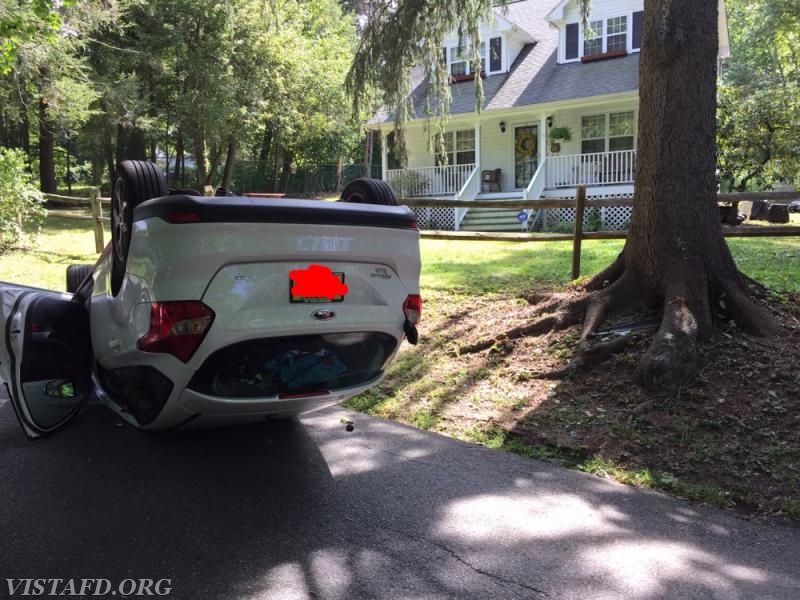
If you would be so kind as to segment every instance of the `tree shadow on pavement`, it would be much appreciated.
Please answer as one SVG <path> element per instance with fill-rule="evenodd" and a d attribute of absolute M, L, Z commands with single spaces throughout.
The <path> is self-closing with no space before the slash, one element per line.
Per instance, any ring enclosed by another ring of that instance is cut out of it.
<path fill-rule="evenodd" d="M 147 434 L 131 429 L 103 407 L 91 405 L 69 429 L 41 443 L 28 443 L 19 431 L 7 402 L 0 404 L 0 474 L 5 492 L 0 497 L 0 570 L 5 578 L 42 578 L 171 579 L 172 597 L 179 598 L 726 598 L 796 598 L 800 593 L 796 559 L 800 552 L 800 530 L 790 527 L 766 528 L 664 496 L 372 418 L 331 408 L 296 421 L 178 434 Z M 340 420 L 345 414 L 355 421 L 356 431 L 347 434 Z"/>

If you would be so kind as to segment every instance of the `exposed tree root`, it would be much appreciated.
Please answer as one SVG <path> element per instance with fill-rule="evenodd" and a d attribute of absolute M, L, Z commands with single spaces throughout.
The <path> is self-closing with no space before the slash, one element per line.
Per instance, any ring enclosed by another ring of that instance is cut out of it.
<path fill-rule="evenodd" d="M 588 368 L 604 361 L 621 352 L 640 336 L 631 333 L 615 336 L 611 339 L 596 343 L 582 342 L 576 355 L 566 367 L 537 375 L 538 379 L 560 379 L 576 372 L 584 368 Z"/>
<path fill-rule="evenodd" d="M 544 299 L 539 296 L 534 319 L 492 337 L 461 347 L 460 353 L 473 353 L 483 351 L 513 339 L 562 330 L 582 322 L 580 346 L 567 367 L 537 376 L 548 379 L 558 379 L 598 363 L 621 351 L 640 335 L 621 335 L 605 341 L 592 343 L 590 337 L 608 317 L 618 314 L 635 314 L 643 308 L 662 309 L 662 319 L 650 346 L 641 359 L 636 371 L 637 380 L 649 390 L 670 391 L 686 385 L 699 370 L 699 344 L 710 337 L 718 302 L 744 332 L 762 337 L 770 337 L 777 333 L 779 327 L 767 309 L 753 299 L 768 297 L 769 289 L 739 273 L 724 278 L 711 273 L 711 279 L 701 276 L 689 278 L 676 274 L 667 273 L 662 283 L 663 290 L 654 289 L 632 268 L 626 268 L 621 254 L 614 263 L 587 283 L 578 293 L 560 294 Z"/>
<path fill-rule="evenodd" d="M 675 297 L 665 305 L 661 325 L 650 347 L 641 360 L 636 370 L 636 377 L 646 389 L 672 389 L 682 386 L 694 376 L 699 368 L 698 337 L 698 322 L 685 299 L 681 297 Z"/>
<path fill-rule="evenodd" d="M 739 327 L 747 333 L 761 337 L 771 337 L 778 334 L 779 329 L 777 324 L 763 307 L 752 301 L 751 297 L 738 286 L 733 284 L 724 285 L 726 311 L 730 313 Z"/>
<path fill-rule="evenodd" d="M 589 295 L 582 295 L 564 303 L 560 301 L 547 303 L 542 309 L 546 314 L 526 324 L 512 328 L 501 334 L 460 348 L 460 354 L 474 353 L 489 349 L 499 342 L 531 335 L 539 335 L 551 331 L 560 331 L 580 322 L 586 305 L 589 301 Z"/>

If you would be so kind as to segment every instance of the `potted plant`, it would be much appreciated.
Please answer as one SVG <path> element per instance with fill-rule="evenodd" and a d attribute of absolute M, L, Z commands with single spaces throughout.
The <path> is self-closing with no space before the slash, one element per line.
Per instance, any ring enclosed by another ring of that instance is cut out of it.
<path fill-rule="evenodd" d="M 563 126 L 551 127 L 549 134 L 551 142 L 551 146 L 550 149 L 552 153 L 557 153 L 561 151 L 560 142 L 561 140 L 566 141 L 571 141 L 571 131 L 569 127 Z"/>

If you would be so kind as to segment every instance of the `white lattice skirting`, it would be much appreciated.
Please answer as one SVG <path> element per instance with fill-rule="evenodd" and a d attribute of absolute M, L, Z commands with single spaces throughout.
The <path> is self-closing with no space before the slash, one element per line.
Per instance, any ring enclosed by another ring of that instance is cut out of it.
<path fill-rule="evenodd" d="M 449 208 L 414 208 L 413 210 L 417 217 L 419 228 L 422 230 L 444 230 L 451 231 L 455 230 L 455 209 Z"/>
<path fill-rule="evenodd" d="M 602 228 L 609 230 L 625 230 L 629 228 L 632 209 L 631 207 L 604 207 L 602 208 L 594 208 L 587 209 L 584 213 L 583 223 L 585 228 L 599 213 Z M 561 223 L 573 223 L 575 219 L 575 209 L 552 209 L 544 211 L 543 223 L 545 228 L 553 227 Z M 586 199 L 600 199 L 605 198 L 605 196 L 590 196 Z M 633 198 L 633 194 L 620 195 L 626 198 Z"/>

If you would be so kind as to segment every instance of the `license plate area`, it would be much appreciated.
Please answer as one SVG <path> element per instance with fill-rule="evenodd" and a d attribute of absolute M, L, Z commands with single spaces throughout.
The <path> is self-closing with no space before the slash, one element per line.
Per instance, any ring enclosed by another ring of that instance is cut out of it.
<path fill-rule="evenodd" d="M 290 303 L 303 304 L 338 302 L 343 302 L 347 289 L 345 282 L 345 273 L 326 270 L 328 272 L 316 273 L 312 276 L 297 278 L 296 272 L 290 273 Z"/>

